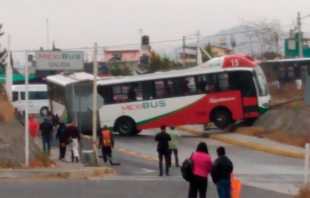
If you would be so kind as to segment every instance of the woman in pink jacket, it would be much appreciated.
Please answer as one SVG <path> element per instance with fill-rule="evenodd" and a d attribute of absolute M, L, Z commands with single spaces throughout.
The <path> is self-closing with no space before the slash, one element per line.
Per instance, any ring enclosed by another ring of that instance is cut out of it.
<path fill-rule="evenodd" d="M 201 198 L 205 198 L 206 196 L 208 180 L 208 175 L 211 171 L 212 165 L 212 161 L 210 156 L 208 152 L 208 148 L 206 143 L 204 142 L 200 142 L 197 147 L 196 152 L 193 153 L 191 157 L 194 166 L 193 171 L 193 177 L 190 182 L 189 193 L 188 197 L 191 198 L 195 198 L 197 197 L 197 193 L 199 190 L 199 197 Z"/>

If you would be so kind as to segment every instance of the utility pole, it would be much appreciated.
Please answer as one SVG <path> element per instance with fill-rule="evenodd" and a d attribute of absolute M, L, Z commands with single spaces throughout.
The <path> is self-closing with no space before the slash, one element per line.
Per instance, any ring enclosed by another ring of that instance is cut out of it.
<path fill-rule="evenodd" d="M 6 89 L 9 101 L 12 101 L 12 72 L 11 57 L 10 42 L 11 38 L 10 40 L 10 35 L 8 35 L 8 50 L 7 52 L 8 56 L 6 68 Z"/>
<path fill-rule="evenodd" d="M 234 51 L 235 45 L 236 47 L 235 41 L 233 37 L 233 34 L 231 34 L 231 40 L 232 52 L 234 55 Z"/>
<path fill-rule="evenodd" d="M 49 50 L 49 23 L 48 18 L 46 19 L 47 25 L 47 50 Z"/>
<path fill-rule="evenodd" d="M 301 33 L 301 22 L 300 13 L 298 12 L 297 20 L 299 35 L 299 57 L 302 58 L 303 58 L 303 43 Z"/>
<path fill-rule="evenodd" d="M 278 57 L 279 52 L 278 39 L 278 35 L 275 31 L 274 33 L 275 35 L 276 49 L 276 57 Z"/>
<path fill-rule="evenodd" d="M 25 106 L 25 115 L 24 113 L 25 119 L 25 167 L 28 167 L 29 165 L 29 131 L 28 133 L 29 128 L 28 117 L 29 117 L 28 100 L 29 99 L 28 92 L 28 86 L 29 82 L 28 77 L 29 79 L 28 68 L 28 51 L 26 51 L 25 54 L 26 61 L 25 70 L 25 101 L 26 99 Z"/>
<path fill-rule="evenodd" d="M 92 132 L 93 140 L 93 148 L 95 159 L 95 164 L 98 165 L 99 165 L 99 161 L 97 148 L 96 144 L 97 132 L 97 80 L 98 70 L 97 53 L 98 53 L 97 49 L 98 47 L 96 42 L 94 45 L 94 49 L 93 72 L 93 77 L 94 75 L 93 84 L 93 107 L 92 111 L 93 121 L 93 128 Z"/>
<path fill-rule="evenodd" d="M 183 36 L 183 52 L 182 56 L 183 60 L 183 66 L 185 69 L 185 36 Z"/>

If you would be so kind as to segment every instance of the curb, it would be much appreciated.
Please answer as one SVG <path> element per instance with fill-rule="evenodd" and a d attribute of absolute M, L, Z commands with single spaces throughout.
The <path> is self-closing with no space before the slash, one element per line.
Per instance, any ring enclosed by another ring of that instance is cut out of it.
<path fill-rule="evenodd" d="M 303 159 L 305 158 L 305 153 L 292 152 L 290 151 L 278 149 L 253 143 L 244 142 L 225 137 L 220 135 L 210 134 L 206 134 L 201 131 L 193 129 L 188 128 L 183 126 L 178 126 L 177 129 L 189 132 L 200 136 L 205 137 L 223 142 L 237 146 L 243 147 L 255 150 L 267 152 L 273 154 L 285 156 L 294 158 Z"/>
<path fill-rule="evenodd" d="M 6 170 L 0 171 L 0 179 L 84 179 L 92 177 L 115 174 L 114 170 L 112 168 L 106 167 L 98 167 L 100 168 L 95 168 L 83 170 L 58 170 L 60 171 L 52 170 Z"/>

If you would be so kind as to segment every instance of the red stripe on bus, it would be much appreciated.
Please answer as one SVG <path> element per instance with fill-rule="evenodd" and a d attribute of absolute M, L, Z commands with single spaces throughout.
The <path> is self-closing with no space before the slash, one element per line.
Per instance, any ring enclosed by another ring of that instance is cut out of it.
<path fill-rule="evenodd" d="M 213 94 L 208 94 L 204 97 L 196 102 L 183 109 L 179 110 L 178 111 L 162 117 L 146 123 L 136 127 L 140 130 L 144 128 L 155 128 L 162 125 L 172 126 L 172 125 L 176 126 L 181 125 L 201 123 L 205 123 L 209 122 L 210 116 L 211 111 L 216 107 L 221 106 L 227 107 L 231 112 L 234 120 L 238 120 L 243 118 L 243 109 L 240 95 L 240 91 L 233 91 L 229 92 L 225 92 Z"/>

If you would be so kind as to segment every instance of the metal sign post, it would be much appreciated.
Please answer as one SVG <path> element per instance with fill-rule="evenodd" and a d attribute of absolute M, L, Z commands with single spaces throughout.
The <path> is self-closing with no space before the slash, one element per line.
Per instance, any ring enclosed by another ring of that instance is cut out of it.
<path fill-rule="evenodd" d="M 8 57 L 6 69 L 6 81 L 5 79 L 6 85 L 6 90 L 9 101 L 12 101 L 12 70 L 11 61 L 10 44 L 10 35 L 8 35 L 8 53 L 7 51 Z"/>

